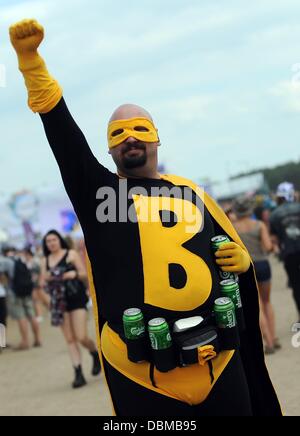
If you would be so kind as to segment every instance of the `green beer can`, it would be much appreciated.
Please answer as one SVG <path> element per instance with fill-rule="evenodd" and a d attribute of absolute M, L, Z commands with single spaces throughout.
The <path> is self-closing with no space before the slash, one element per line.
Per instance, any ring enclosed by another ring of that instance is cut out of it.
<path fill-rule="evenodd" d="M 224 280 L 220 282 L 221 294 L 222 296 L 230 298 L 234 304 L 235 308 L 236 317 L 237 323 L 240 333 L 245 330 L 246 326 L 245 321 L 242 304 L 242 301 L 240 292 L 239 285 L 236 281 L 230 279 L 228 280 Z"/>
<path fill-rule="evenodd" d="M 136 340 L 141 338 L 141 337 L 145 335 L 145 327 L 143 315 L 140 309 L 136 308 L 131 308 L 126 310 L 125 310 L 123 314 L 123 322 L 124 332 L 126 339 L 131 340 Z"/>
<path fill-rule="evenodd" d="M 170 333 L 168 324 L 164 318 L 155 318 L 150 320 L 148 324 L 148 329 L 152 350 L 164 350 L 170 348 L 172 345 L 172 339 Z"/>
<path fill-rule="evenodd" d="M 220 248 L 222 244 L 230 242 L 230 239 L 225 235 L 217 235 L 211 239 L 211 243 L 212 249 L 214 253 Z M 238 281 L 238 276 L 235 274 L 230 272 L 226 272 L 219 269 L 219 275 L 221 279 L 222 280 L 226 280 L 231 279 L 237 281 Z"/>
<path fill-rule="evenodd" d="M 240 346 L 239 331 L 237 325 L 235 309 L 234 304 L 229 297 L 222 297 L 215 300 L 214 307 L 214 311 L 216 323 L 218 327 L 218 334 L 220 342 L 222 349 L 227 350 L 232 350 L 236 349 Z"/>
<path fill-rule="evenodd" d="M 218 235 L 214 237 L 211 240 L 212 247 L 213 251 L 214 252 L 218 251 L 218 250 L 222 244 L 229 242 L 230 242 L 230 239 L 225 235 Z"/>
<path fill-rule="evenodd" d="M 214 306 L 214 310 L 216 321 L 218 328 L 223 329 L 230 329 L 234 327 L 236 327 L 236 320 L 234 303 L 232 302 L 230 298 L 224 297 L 222 297 L 215 300 Z"/>
<path fill-rule="evenodd" d="M 221 293 L 222 296 L 230 298 L 234 304 L 235 308 L 235 310 L 242 308 L 242 303 L 240 294 L 239 285 L 236 281 L 231 279 L 220 281 Z"/>

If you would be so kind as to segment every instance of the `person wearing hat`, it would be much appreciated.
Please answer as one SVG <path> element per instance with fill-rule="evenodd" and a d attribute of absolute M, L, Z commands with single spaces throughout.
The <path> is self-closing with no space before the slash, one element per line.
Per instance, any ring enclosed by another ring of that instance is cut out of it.
<path fill-rule="evenodd" d="M 288 276 L 289 284 L 293 292 L 293 296 L 298 312 L 298 321 L 300 321 L 300 204 L 294 201 L 295 199 L 295 193 L 294 184 L 287 182 L 283 182 L 278 185 L 276 193 L 277 203 L 277 208 L 270 214 L 270 229 L 273 236 L 280 249 L 280 256 L 283 261 L 286 272 Z"/>
<path fill-rule="evenodd" d="M 253 260 L 259 290 L 260 302 L 260 323 L 264 339 L 266 344 L 265 349 L 265 354 L 273 354 L 275 350 L 280 348 L 280 344 L 275 332 L 275 319 L 274 312 L 270 297 L 271 293 L 271 267 L 268 258 L 268 253 L 273 251 L 273 244 L 267 226 L 263 221 L 257 220 L 252 218 L 254 207 L 254 199 L 246 196 L 241 196 L 236 199 L 233 204 L 233 210 L 236 216 L 234 223 L 236 229 L 247 248 Z"/>
<path fill-rule="evenodd" d="M 58 83 L 49 75 L 46 66 L 37 49 L 44 37 L 43 27 L 34 20 L 25 20 L 10 27 L 10 39 L 18 55 L 19 67 L 25 79 L 31 109 L 40 114 L 48 140 L 58 163 L 66 190 L 72 202 L 84 233 L 91 268 L 90 273 L 94 309 L 101 359 L 115 414 L 119 416 L 266 416 L 281 416 L 281 409 L 265 365 L 259 323 L 258 299 L 254 273 L 249 254 L 227 217 L 215 202 L 191 181 L 178 176 L 158 174 L 158 147 L 160 143 L 157 129 L 151 116 L 145 109 L 133 104 L 122 105 L 113 112 L 108 125 L 108 141 L 109 151 L 117 167 L 117 173 L 109 172 L 93 155 L 84 136 L 69 112 Z M 163 318 L 171 325 L 178 320 L 200 318 L 210 322 L 215 299 L 220 296 L 219 269 L 238 274 L 244 301 L 244 311 L 247 327 L 241 340 L 241 348 L 217 350 L 212 346 L 194 348 L 196 363 L 177 366 L 165 373 L 154 367 L 151 358 L 136 363 L 128 358 L 122 318 L 125 309 L 138 308 L 143 312 L 146 325 L 152 318 Z M 223 244 L 215 254 L 211 248 L 211 238 L 221 234 L 227 235 L 231 242 Z"/>

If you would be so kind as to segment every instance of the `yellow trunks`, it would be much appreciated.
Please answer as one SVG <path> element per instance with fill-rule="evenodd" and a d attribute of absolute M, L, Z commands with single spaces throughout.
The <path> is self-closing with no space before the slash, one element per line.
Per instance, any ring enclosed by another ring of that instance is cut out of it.
<path fill-rule="evenodd" d="M 209 368 L 208 362 L 203 366 L 196 364 L 181 368 L 178 367 L 166 373 L 162 373 L 154 369 L 154 379 L 157 387 L 153 386 L 150 379 L 150 364 L 147 362 L 137 364 L 128 360 L 126 345 L 114 331 L 105 323 L 101 337 L 101 348 L 104 356 L 111 366 L 125 376 L 138 384 L 158 393 L 192 405 L 196 405 L 202 403 L 208 396 L 214 385 L 231 359 L 234 354 L 234 350 L 230 351 L 223 351 L 215 358 L 211 360 L 213 367 L 214 381 L 212 385 Z"/>

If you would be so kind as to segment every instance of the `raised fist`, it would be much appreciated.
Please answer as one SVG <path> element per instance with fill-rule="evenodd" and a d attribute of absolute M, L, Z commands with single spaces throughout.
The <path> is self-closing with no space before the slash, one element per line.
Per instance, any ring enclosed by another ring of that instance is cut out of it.
<path fill-rule="evenodd" d="M 32 19 L 27 19 L 20 21 L 10 27 L 9 31 L 10 37 L 11 42 L 13 46 L 18 54 L 25 54 L 29 53 L 36 52 L 38 48 L 44 37 L 44 29 L 36 20 Z"/>

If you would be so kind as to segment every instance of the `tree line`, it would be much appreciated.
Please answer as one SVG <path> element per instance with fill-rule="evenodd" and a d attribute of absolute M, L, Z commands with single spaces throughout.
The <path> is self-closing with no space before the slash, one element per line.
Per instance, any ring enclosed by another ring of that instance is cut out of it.
<path fill-rule="evenodd" d="M 243 176 L 251 175 L 257 173 L 262 172 L 269 187 L 274 192 L 279 183 L 286 181 L 294 184 L 296 190 L 300 190 L 300 161 L 298 162 L 291 161 L 287 163 L 276 166 L 272 168 L 263 168 L 259 170 L 254 170 L 250 172 L 240 174 L 231 178 L 234 179 Z"/>

